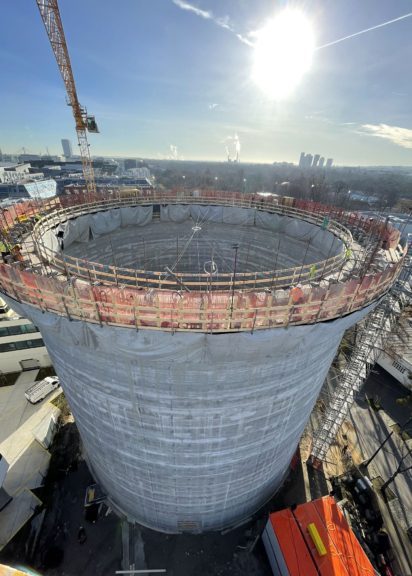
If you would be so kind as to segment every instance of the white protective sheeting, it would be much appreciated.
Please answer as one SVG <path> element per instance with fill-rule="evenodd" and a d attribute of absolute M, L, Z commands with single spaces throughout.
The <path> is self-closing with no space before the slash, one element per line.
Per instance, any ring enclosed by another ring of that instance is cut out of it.
<path fill-rule="evenodd" d="M 186 205 L 160 205 L 160 217 L 161 221 L 182 222 L 187 221 L 190 217 L 190 207 Z"/>
<path fill-rule="evenodd" d="M 40 244 L 58 254 L 61 252 L 61 247 L 56 235 L 61 231 L 63 234 L 64 250 L 75 242 L 86 243 L 92 238 L 96 239 L 107 234 L 113 233 L 121 227 L 132 226 L 143 226 L 151 222 L 153 214 L 153 206 L 136 206 L 138 207 L 123 208 L 99 212 L 94 214 L 83 216 L 60 223 L 56 228 L 48 230 L 42 235 Z"/>
<path fill-rule="evenodd" d="M 194 205 L 190 205 L 190 213 L 193 220 L 198 222 L 207 221 L 207 222 L 222 223 L 223 221 L 223 206 L 214 206 Z"/>
<path fill-rule="evenodd" d="M 310 325 L 234 334 L 170 333 L 95 325 L 73 321 L 11 302 L 11 306 L 30 319 L 39 327 L 75 417 L 93 472 L 114 505 L 132 519 L 158 530 L 177 533 L 185 523 L 198 530 L 219 529 L 247 518 L 266 501 L 281 484 L 345 330 L 364 316 L 368 309 L 337 320 Z"/>
<path fill-rule="evenodd" d="M 93 237 L 94 238 L 98 237 L 102 235 L 109 234 L 120 228 L 121 224 L 121 215 L 119 209 L 112 210 L 95 213 L 90 216 L 90 226 Z"/>
<path fill-rule="evenodd" d="M 232 207 L 223 206 L 223 222 L 227 224 L 247 226 L 252 226 L 254 225 L 256 209 Z"/>
<path fill-rule="evenodd" d="M 286 229 L 290 219 L 288 217 L 282 216 L 278 214 L 271 214 L 267 212 L 260 211 L 256 211 L 255 220 L 256 226 L 269 229 L 277 233 L 284 233 Z M 305 222 L 301 223 L 305 225 L 312 226 Z"/>
<path fill-rule="evenodd" d="M 277 233 L 281 233 L 288 237 L 307 243 L 311 246 L 320 250 L 324 256 L 332 257 L 340 253 L 342 249 L 342 242 L 333 234 L 327 230 L 324 230 L 320 227 L 309 222 L 280 215 L 260 211 L 256 211 L 255 222 L 257 226 L 269 229 Z"/>
<path fill-rule="evenodd" d="M 121 227 L 132 226 L 144 226 L 150 222 L 151 222 L 153 215 L 153 206 L 138 206 L 134 207 L 120 208 L 121 220 Z"/>
<path fill-rule="evenodd" d="M 236 207 L 218 206 L 199 206 L 177 205 L 161 205 L 160 210 L 160 215 L 161 221 L 183 222 L 191 217 L 196 221 L 204 221 L 221 222 L 227 224 L 247 226 L 254 226 L 255 209 L 245 209 Z"/>
<path fill-rule="evenodd" d="M 65 247 L 69 246 L 74 242 L 88 242 L 90 238 L 90 215 L 84 215 L 67 221 L 64 232 L 64 236 L 63 238 Z"/>
<path fill-rule="evenodd" d="M 302 263 L 305 256 L 305 264 L 332 257 L 340 253 L 343 248 L 342 241 L 329 231 L 310 223 L 278 214 L 272 214 L 253 209 L 222 206 L 184 205 L 160 205 L 160 221 L 175 224 L 190 223 L 190 227 L 197 223 L 201 226 L 208 223 L 222 224 L 222 231 L 216 236 L 210 236 L 209 242 L 218 237 L 223 241 L 225 235 L 230 236 L 230 230 L 225 225 L 249 228 L 252 233 L 257 229 L 269 230 L 278 236 L 285 262 L 285 268 Z M 91 239 L 101 239 L 110 234 L 109 242 L 115 246 L 118 228 L 147 226 L 153 219 L 153 206 L 138 206 L 104 211 L 63 222 L 59 227 L 64 229 L 64 250 L 68 248 L 75 242 L 85 243 Z M 89 242 L 90 253 L 86 253 L 82 246 L 80 250 L 82 257 L 87 257 L 92 260 L 101 261 L 93 246 L 93 242 Z M 49 248 L 58 250 L 58 245 L 54 241 L 52 234 L 46 233 L 44 243 Z M 251 240 L 250 245 L 251 253 L 256 261 L 260 260 L 258 244 Z M 274 250 L 276 237 L 268 238 L 261 248 L 263 252 L 268 245 Z M 145 250 L 156 237 L 161 243 L 161 234 L 157 232 L 146 239 Z M 164 250 L 176 245 L 176 238 L 183 235 L 178 233 L 164 245 Z M 128 258 L 124 266 L 133 266 L 133 258 Z M 246 242 L 249 234 L 243 231 L 239 233 Z M 117 245 L 116 251 L 123 252 L 126 246 Z M 120 253 L 117 260 L 120 267 L 122 260 Z M 133 235 L 130 233 L 130 243 L 133 244 Z M 139 262 L 136 267 L 144 267 L 143 263 Z M 270 262 L 264 268 L 271 268 Z M 111 246 L 106 256 L 112 251 Z M 276 258 L 271 258 L 271 263 Z"/>
<path fill-rule="evenodd" d="M 56 254 L 61 253 L 61 247 L 59 241 L 57 237 L 57 229 L 50 229 L 43 234 L 41 238 L 41 248 L 46 250 L 46 256 L 50 251 Z"/>

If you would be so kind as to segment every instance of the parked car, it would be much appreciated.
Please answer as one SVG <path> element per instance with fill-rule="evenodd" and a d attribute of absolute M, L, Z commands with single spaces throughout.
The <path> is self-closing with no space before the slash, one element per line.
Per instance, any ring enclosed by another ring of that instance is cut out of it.
<path fill-rule="evenodd" d="M 40 381 L 35 382 L 31 387 L 26 390 L 25 395 L 26 398 L 30 403 L 35 404 L 41 401 L 45 398 L 60 385 L 58 377 L 53 376 L 49 376 Z"/>

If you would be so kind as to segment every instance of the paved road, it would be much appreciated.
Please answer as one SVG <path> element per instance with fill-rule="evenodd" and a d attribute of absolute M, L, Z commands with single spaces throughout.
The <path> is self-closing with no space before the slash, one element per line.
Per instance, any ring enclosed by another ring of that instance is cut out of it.
<path fill-rule="evenodd" d="M 412 574 L 412 547 L 404 531 L 399 526 L 403 524 L 409 524 L 412 513 L 412 471 L 398 475 L 389 487 L 399 501 L 398 508 L 399 521 L 390 506 L 397 502 L 395 501 L 387 507 L 382 503 L 382 510 L 386 526 L 389 532 L 399 562 L 402 568 L 402 575 Z M 390 431 L 385 415 L 380 412 L 375 412 L 369 408 L 366 403 L 359 402 L 354 404 L 350 413 L 350 417 L 357 435 L 359 446 L 365 459 L 369 458 L 387 436 Z M 405 444 L 395 433 L 375 457 L 368 469 L 372 479 L 380 476 L 384 481 L 388 479 L 396 469 L 401 457 L 407 452 Z M 412 463 L 412 457 L 408 456 L 405 462 L 405 468 Z"/>
<path fill-rule="evenodd" d="M 380 404 L 386 413 L 394 420 L 399 423 L 406 422 L 411 415 L 412 411 L 412 406 L 410 403 L 405 405 L 400 405 L 397 400 L 408 396 L 410 392 L 388 373 L 383 369 L 375 365 L 363 388 L 363 393 L 370 397 L 378 399 Z M 412 438 L 412 421 L 405 429 Z"/>
<path fill-rule="evenodd" d="M 5 546 L 9 541 L 28 520 L 32 516 L 34 508 L 41 502 L 30 490 L 40 486 L 49 466 L 50 455 L 35 439 L 40 427 L 44 424 L 47 426 L 53 416 L 57 418 L 59 410 L 48 401 L 61 391 L 56 392 L 40 404 L 32 405 L 25 399 L 24 392 L 35 380 L 38 370 L 27 372 L 22 372 L 13 386 L 0 387 L 0 452 L 10 466 L 3 487 L 14 500 L 0 513 L 0 549 Z"/>
<path fill-rule="evenodd" d="M 385 417 L 380 412 L 376 412 L 358 404 L 355 404 L 351 411 L 352 422 L 356 430 L 358 438 L 359 445 L 365 458 L 369 458 L 379 446 L 382 441 L 387 437 L 391 430 L 385 421 Z M 386 481 L 396 469 L 402 457 L 408 453 L 407 446 L 395 432 L 371 463 L 380 476 Z M 412 470 L 398 475 L 394 481 L 390 484 L 390 489 L 402 502 L 404 507 L 412 511 Z M 404 462 L 405 467 L 412 465 L 412 456 L 407 456 Z"/>

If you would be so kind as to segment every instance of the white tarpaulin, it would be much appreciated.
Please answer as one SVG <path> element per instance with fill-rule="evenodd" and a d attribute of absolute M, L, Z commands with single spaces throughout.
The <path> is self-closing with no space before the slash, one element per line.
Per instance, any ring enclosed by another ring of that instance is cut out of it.
<path fill-rule="evenodd" d="M 119 209 L 115 209 L 113 210 L 99 212 L 90 216 L 90 226 L 93 237 L 94 238 L 98 237 L 102 235 L 109 234 L 121 227 L 121 214 Z"/>
<path fill-rule="evenodd" d="M 120 208 L 121 218 L 121 227 L 136 225 L 141 226 L 147 225 L 152 219 L 153 213 L 153 206 L 138 206 L 134 207 Z"/>
<path fill-rule="evenodd" d="M 190 207 L 185 205 L 160 205 L 160 217 L 161 221 L 182 222 L 190 218 Z"/>
<path fill-rule="evenodd" d="M 67 221 L 64 232 L 64 243 L 65 247 L 70 246 L 74 242 L 88 242 L 90 238 L 90 215 L 84 215 Z"/>
<path fill-rule="evenodd" d="M 228 334 L 211 334 L 123 328 L 74 321 L 11 302 L 11 306 L 39 327 L 73 413 L 95 476 L 114 504 L 132 519 L 157 529 L 176 532 L 184 521 L 201 530 L 218 529 L 246 518 L 267 500 L 283 479 L 345 330 L 363 317 L 372 307 L 337 320 L 312 325 Z"/>
<path fill-rule="evenodd" d="M 29 194 L 31 198 L 38 198 L 43 199 L 53 197 L 56 195 L 57 189 L 57 184 L 55 180 L 51 179 L 49 180 L 37 181 L 29 183 L 23 184 Z"/>

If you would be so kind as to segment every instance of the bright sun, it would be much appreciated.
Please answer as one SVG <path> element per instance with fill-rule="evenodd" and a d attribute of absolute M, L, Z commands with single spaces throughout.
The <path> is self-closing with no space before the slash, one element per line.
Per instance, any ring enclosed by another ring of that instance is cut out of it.
<path fill-rule="evenodd" d="M 287 9 L 268 22 L 265 26 L 256 33 L 256 41 L 254 49 L 253 79 L 257 84 L 270 98 L 277 99 L 285 98 L 296 88 L 302 77 L 310 68 L 315 47 L 314 34 L 310 23 L 303 13 L 297 10 Z"/>

